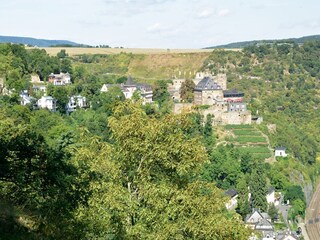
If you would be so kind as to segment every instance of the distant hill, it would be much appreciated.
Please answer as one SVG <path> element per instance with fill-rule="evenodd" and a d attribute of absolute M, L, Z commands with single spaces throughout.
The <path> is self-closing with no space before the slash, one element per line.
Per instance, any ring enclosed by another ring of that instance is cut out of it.
<path fill-rule="evenodd" d="M 41 47 L 60 46 L 84 46 L 86 45 L 76 43 L 71 41 L 65 40 L 55 40 L 39 39 L 27 37 L 4 36 L 3 36 L 0 36 L 0 43 L 12 43 L 29 45 Z"/>
<path fill-rule="evenodd" d="M 293 38 L 274 40 L 258 40 L 248 41 L 238 42 L 222 45 L 221 45 L 210 47 L 205 48 L 205 49 L 224 48 L 242 48 L 253 45 L 276 43 L 276 42 L 281 43 L 293 42 L 298 44 L 302 44 L 307 41 L 318 40 L 320 40 L 320 35 L 314 35 L 310 36 L 306 36 L 299 38 Z"/>

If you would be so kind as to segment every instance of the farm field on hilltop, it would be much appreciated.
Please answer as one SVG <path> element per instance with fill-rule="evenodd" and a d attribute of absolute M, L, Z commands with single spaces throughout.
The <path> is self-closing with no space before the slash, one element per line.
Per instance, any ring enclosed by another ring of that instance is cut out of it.
<path fill-rule="evenodd" d="M 61 49 L 65 49 L 67 53 L 71 56 L 85 54 L 118 54 L 122 52 L 128 53 L 139 54 L 154 54 L 175 53 L 210 53 L 214 50 L 212 49 L 161 49 L 153 48 L 155 49 L 149 48 L 95 48 L 87 48 L 67 47 L 46 47 L 40 49 L 45 49 L 48 54 L 52 56 L 56 56 L 57 53 L 61 51 Z M 26 49 L 32 49 L 35 47 L 30 47 Z"/>

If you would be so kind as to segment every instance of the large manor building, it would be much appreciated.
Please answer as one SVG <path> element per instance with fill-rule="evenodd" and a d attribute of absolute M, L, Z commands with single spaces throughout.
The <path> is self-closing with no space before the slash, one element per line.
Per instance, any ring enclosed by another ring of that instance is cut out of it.
<path fill-rule="evenodd" d="M 227 90 L 227 78 L 225 74 L 219 74 L 215 76 L 210 74 L 198 73 L 197 74 L 194 80 L 196 85 L 194 89 L 194 100 L 193 104 L 185 104 L 181 103 L 175 105 L 175 113 L 181 112 L 182 108 L 191 108 L 196 106 L 205 105 L 206 107 L 202 108 L 201 112 L 205 117 L 209 114 L 213 115 L 213 125 L 238 124 L 251 124 L 251 112 L 247 110 L 247 104 L 243 101 L 244 93 L 238 91 L 234 89 L 232 90 Z"/>

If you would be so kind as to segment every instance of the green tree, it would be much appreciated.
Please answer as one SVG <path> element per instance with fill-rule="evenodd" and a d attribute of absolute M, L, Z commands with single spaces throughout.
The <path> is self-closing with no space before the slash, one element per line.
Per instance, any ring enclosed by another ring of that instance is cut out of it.
<path fill-rule="evenodd" d="M 266 181 L 266 177 L 264 173 L 260 170 L 255 169 L 250 176 L 250 181 L 249 186 L 250 184 L 251 200 L 251 204 L 253 208 L 258 208 L 262 211 L 266 211 L 268 206 L 267 203 L 266 196 L 267 192 Z"/>
<path fill-rule="evenodd" d="M 180 95 L 182 100 L 190 103 L 193 102 L 194 98 L 194 96 L 193 92 L 195 87 L 195 83 L 190 79 L 186 79 L 186 81 L 182 83 L 180 90 Z"/>
<path fill-rule="evenodd" d="M 115 86 L 116 87 L 110 87 L 108 91 L 109 92 L 103 92 L 98 95 L 94 96 L 92 100 L 92 107 L 93 109 L 98 111 L 99 112 L 103 112 L 107 113 L 110 117 L 112 115 L 113 109 L 117 104 L 125 100 L 125 97 L 123 93 L 119 87 Z"/>
<path fill-rule="evenodd" d="M 61 49 L 60 52 L 57 53 L 57 57 L 60 59 L 62 59 L 68 57 L 68 54 L 67 54 L 65 49 Z"/>
<path fill-rule="evenodd" d="M 96 181 L 92 182 L 89 190 L 93 193 L 88 206 L 80 209 L 78 215 L 80 221 L 85 223 L 84 238 L 135 239 L 181 239 L 185 238 L 196 239 L 246 239 L 248 235 L 248 230 L 244 228 L 238 216 L 226 211 L 222 192 L 211 183 L 207 183 L 197 180 L 191 181 L 198 173 L 207 158 L 200 140 L 193 138 L 188 138 L 183 132 L 187 124 L 185 116 L 167 116 L 161 121 L 154 118 L 149 118 L 140 108 L 125 101 L 116 108 L 113 115 L 108 121 L 113 134 L 114 144 L 110 145 L 101 142 L 96 139 L 90 139 L 88 145 L 81 147 L 75 157 L 75 161 L 87 163 L 93 175 L 97 177 Z"/>
<path fill-rule="evenodd" d="M 242 176 L 238 178 L 236 188 L 238 192 L 238 202 L 236 210 L 241 215 L 243 219 L 251 212 L 251 208 L 249 200 L 249 192 L 247 180 L 245 175 L 240 175 Z"/>
<path fill-rule="evenodd" d="M 288 201 L 293 201 L 299 199 L 304 202 L 305 202 L 305 197 L 303 192 L 301 186 L 296 185 L 292 185 L 288 187 L 287 188 L 285 192 L 284 199 L 284 201 L 290 200 Z"/>
<path fill-rule="evenodd" d="M 160 107 L 166 102 L 167 102 L 170 96 L 170 95 L 167 89 L 167 82 L 163 80 L 158 80 L 160 81 L 156 81 L 155 85 L 153 87 L 153 100 L 157 102 L 160 106 Z"/>
<path fill-rule="evenodd" d="M 278 215 L 278 210 L 275 206 L 274 204 L 270 204 L 268 210 L 268 214 L 271 218 L 273 222 L 277 217 Z"/>

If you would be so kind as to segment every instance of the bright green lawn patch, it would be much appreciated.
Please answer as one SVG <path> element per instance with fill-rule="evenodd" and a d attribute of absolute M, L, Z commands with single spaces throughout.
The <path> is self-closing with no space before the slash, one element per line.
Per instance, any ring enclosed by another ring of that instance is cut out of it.
<path fill-rule="evenodd" d="M 270 153 L 270 151 L 267 146 L 262 146 L 258 145 L 260 146 L 255 146 L 245 147 L 240 150 L 251 153 Z"/>
<path fill-rule="evenodd" d="M 261 136 L 261 132 L 249 129 L 247 130 L 242 129 L 238 130 L 233 130 L 233 132 L 235 135 L 239 135 L 254 136 Z"/>
<path fill-rule="evenodd" d="M 253 153 L 253 156 L 257 158 L 262 159 L 270 158 L 271 157 L 271 153 Z"/>
<path fill-rule="evenodd" d="M 252 125 L 227 125 L 226 124 L 225 129 L 229 130 L 236 129 L 254 129 Z"/>
<path fill-rule="evenodd" d="M 235 138 L 234 137 L 233 142 L 237 142 L 242 144 L 245 143 L 251 143 L 266 142 L 266 141 L 265 137 L 248 136 L 240 136 Z"/>

